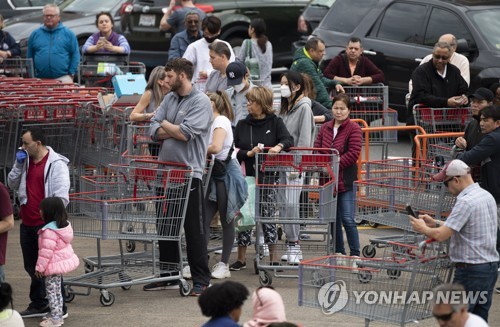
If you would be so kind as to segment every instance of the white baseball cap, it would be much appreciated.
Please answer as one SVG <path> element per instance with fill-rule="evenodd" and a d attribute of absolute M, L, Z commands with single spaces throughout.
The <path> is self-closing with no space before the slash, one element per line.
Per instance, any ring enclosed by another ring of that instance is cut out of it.
<path fill-rule="evenodd" d="M 433 180 L 440 182 L 445 180 L 447 176 L 449 177 L 460 176 L 464 176 L 470 173 L 470 169 L 469 166 L 462 161 L 458 159 L 454 159 L 447 164 L 445 166 L 440 172 L 432 177 Z"/>

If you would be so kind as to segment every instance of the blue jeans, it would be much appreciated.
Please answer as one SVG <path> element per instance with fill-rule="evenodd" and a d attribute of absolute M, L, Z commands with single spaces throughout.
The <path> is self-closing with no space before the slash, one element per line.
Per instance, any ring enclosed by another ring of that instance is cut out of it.
<path fill-rule="evenodd" d="M 338 194 L 337 203 L 337 209 L 335 241 L 335 253 L 339 253 L 346 254 L 343 237 L 342 226 L 344 227 L 350 251 L 351 256 L 360 256 L 360 245 L 358 232 L 354 217 L 355 213 L 354 200 L 354 193 L 352 190 Z"/>
<path fill-rule="evenodd" d="M 453 282 L 463 285 L 467 292 L 472 291 L 476 292 L 487 291 L 488 293 L 486 303 L 469 303 L 468 311 L 480 316 L 486 321 L 488 321 L 488 312 L 492 303 L 492 295 L 497 280 L 498 270 L 498 262 L 492 262 L 483 264 L 473 265 L 465 267 L 456 267 L 455 269 Z"/>

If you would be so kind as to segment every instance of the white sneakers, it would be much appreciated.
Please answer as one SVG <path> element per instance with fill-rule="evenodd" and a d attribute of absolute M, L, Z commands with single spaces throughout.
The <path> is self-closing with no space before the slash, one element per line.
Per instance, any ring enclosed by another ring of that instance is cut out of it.
<path fill-rule="evenodd" d="M 229 265 L 222 262 L 219 262 L 213 266 L 212 271 L 212 277 L 216 279 L 220 279 L 229 278 L 231 277 L 231 274 L 229 269 Z"/>
<path fill-rule="evenodd" d="M 342 258 L 346 256 L 345 255 L 341 253 L 335 253 L 336 261 L 334 264 L 336 266 L 346 266 L 347 262 L 347 260 L 348 259 Z"/>
<path fill-rule="evenodd" d="M 191 266 L 187 265 L 183 268 L 182 273 L 183 277 L 186 279 L 191 279 L 192 275 L 191 277 L 190 267 Z"/>
<path fill-rule="evenodd" d="M 285 253 L 281 258 L 281 261 L 287 261 L 288 264 L 295 265 L 299 264 L 300 262 L 303 258 L 302 252 L 300 248 L 300 245 L 297 244 L 293 246 L 287 246 L 287 249 Z"/>

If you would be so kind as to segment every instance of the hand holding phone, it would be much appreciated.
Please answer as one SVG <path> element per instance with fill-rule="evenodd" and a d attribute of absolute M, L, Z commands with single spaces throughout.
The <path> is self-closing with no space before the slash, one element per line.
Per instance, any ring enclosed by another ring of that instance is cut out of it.
<path fill-rule="evenodd" d="M 418 218 L 418 214 L 415 213 L 412 208 L 411 205 L 407 205 L 406 208 L 406 212 L 407 210 L 408 215 L 410 215 L 416 218 Z"/>

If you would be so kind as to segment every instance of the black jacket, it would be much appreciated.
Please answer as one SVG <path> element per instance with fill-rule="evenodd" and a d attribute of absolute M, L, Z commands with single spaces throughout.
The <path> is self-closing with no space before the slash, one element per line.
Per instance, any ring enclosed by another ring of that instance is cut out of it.
<path fill-rule="evenodd" d="M 459 69 L 452 64 L 448 63 L 446 77 L 444 79 L 437 73 L 432 60 L 417 67 L 412 74 L 413 90 L 410 97 L 407 114 L 407 125 L 414 125 L 413 108 L 414 104 L 421 104 L 435 108 L 444 108 L 448 107 L 447 100 L 451 97 L 465 94 L 468 90 L 468 85 L 461 75 Z"/>
<path fill-rule="evenodd" d="M 463 161 L 470 166 L 475 165 L 481 165 L 481 169 L 480 186 L 492 194 L 498 204 L 500 201 L 500 128 L 496 128 L 495 130 L 485 135 L 480 142 L 469 151 L 457 155 L 457 158 Z"/>
<path fill-rule="evenodd" d="M 286 127 L 282 119 L 274 114 L 269 114 L 263 119 L 258 120 L 249 115 L 246 118 L 239 121 L 235 129 L 234 136 L 235 147 L 240 149 L 237 154 L 237 158 L 240 163 L 245 161 L 246 171 L 246 176 L 255 176 L 255 157 L 248 157 L 247 152 L 252 149 L 260 143 L 264 144 L 265 147 L 275 147 L 279 142 L 283 144 L 285 150 L 292 146 L 293 146 L 293 139 Z"/>

